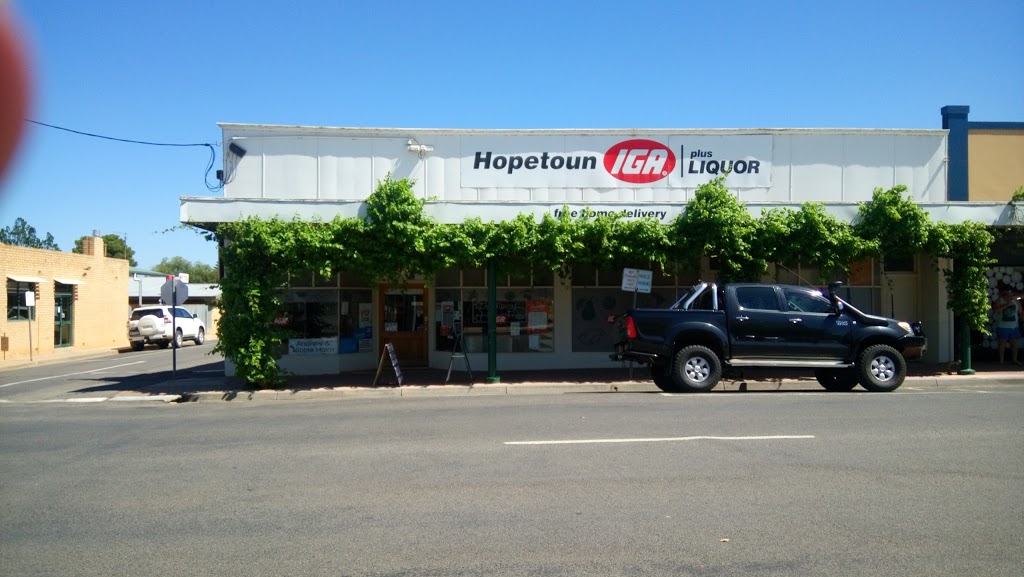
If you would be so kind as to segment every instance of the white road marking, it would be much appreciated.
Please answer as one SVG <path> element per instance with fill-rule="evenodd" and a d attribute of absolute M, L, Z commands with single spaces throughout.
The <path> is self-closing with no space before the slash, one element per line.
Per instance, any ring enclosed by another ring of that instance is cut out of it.
<path fill-rule="evenodd" d="M 137 361 L 135 362 L 101 368 L 88 371 L 44 377 L 0 385 L 0 388 L 5 388 L 11 386 L 28 383 L 61 378 L 78 375 L 94 373 L 116 368 L 138 364 L 144 363 L 147 361 Z"/>
<path fill-rule="evenodd" d="M 41 403 L 90 403 L 103 402 L 109 399 L 106 397 L 88 397 L 86 398 L 55 399 L 47 400 L 35 401 Z"/>
<path fill-rule="evenodd" d="M 542 441 L 521 441 L 505 442 L 506 445 L 541 445 L 574 444 L 623 443 L 652 442 L 690 441 L 699 440 L 737 440 L 741 441 L 752 440 L 780 440 L 803 439 L 815 439 L 814 435 L 775 435 L 771 436 L 700 436 L 657 438 L 609 439 L 554 440 Z"/>

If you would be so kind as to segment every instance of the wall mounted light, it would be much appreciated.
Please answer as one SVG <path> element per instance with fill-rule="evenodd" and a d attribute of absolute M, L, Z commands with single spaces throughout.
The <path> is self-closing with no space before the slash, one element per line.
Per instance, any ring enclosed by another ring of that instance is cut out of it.
<path fill-rule="evenodd" d="M 246 155 L 247 151 L 235 142 L 231 142 L 228 147 L 231 152 L 240 158 L 244 157 Z"/>
<path fill-rule="evenodd" d="M 420 144 L 413 139 L 409 139 L 407 143 L 407 151 L 419 154 L 421 157 L 432 152 L 433 151 L 433 147 L 429 145 Z"/>

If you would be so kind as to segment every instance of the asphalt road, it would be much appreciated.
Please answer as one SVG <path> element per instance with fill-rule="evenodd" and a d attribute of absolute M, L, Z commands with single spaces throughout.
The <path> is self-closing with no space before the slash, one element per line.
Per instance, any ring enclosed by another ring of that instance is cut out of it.
<path fill-rule="evenodd" d="M 254 403 L 0 403 L 0 575 L 236 575 L 240 576 L 369 575 L 782 575 L 1019 576 L 1024 565 L 1024 387 L 971 387 L 890 394 L 720 394 L 669 396 L 653 393 L 581 394 Z"/>
<path fill-rule="evenodd" d="M 144 391 L 156 384 L 181 379 L 220 376 L 224 374 L 223 356 L 211 354 L 214 344 L 208 341 L 202 346 L 188 342 L 178 349 L 160 349 L 150 346 L 141 351 L 126 350 L 120 354 L 78 359 L 72 362 L 50 363 L 7 370 L 0 372 L 0 401 L 22 402 L 70 400 L 87 402 L 91 399 L 107 398 L 121 392 Z"/>

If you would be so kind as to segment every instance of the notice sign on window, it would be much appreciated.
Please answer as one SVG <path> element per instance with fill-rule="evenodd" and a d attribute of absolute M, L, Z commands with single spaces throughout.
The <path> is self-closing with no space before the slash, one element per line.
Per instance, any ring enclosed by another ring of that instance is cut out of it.
<path fill-rule="evenodd" d="M 339 354 L 339 340 L 336 338 L 305 338 L 303 339 L 289 339 L 288 344 L 289 354 L 300 355 L 334 355 Z"/>

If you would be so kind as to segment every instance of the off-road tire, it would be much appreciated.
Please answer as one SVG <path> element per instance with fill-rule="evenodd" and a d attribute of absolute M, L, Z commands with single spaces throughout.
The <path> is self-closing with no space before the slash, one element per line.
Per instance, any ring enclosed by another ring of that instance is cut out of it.
<path fill-rule="evenodd" d="M 681 349 L 676 353 L 672 367 L 671 374 L 677 387 L 682 391 L 691 392 L 706 392 L 712 390 L 722 377 L 722 364 L 717 354 L 707 347 L 698 345 L 691 345 Z"/>
<path fill-rule="evenodd" d="M 144 349 L 145 343 L 144 341 L 132 341 L 131 344 L 131 348 L 135 351 L 141 351 Z"/>
<path fill-rule="evenodd" d="M 205 341 L 205 332 L 203 328 L 199 328 L 196 337 L 193 339 L 196 345 L 202 345 Z"/>
<path fill-rule="evenodd" d="M 904 382 L 907 371 L 906 361 L 900 353 L 892 347 L 887 345 L 873 345 L 863 350 L 859 356 L 856 365 L 856 370 L 860 384 L 869 391 L 876 392 L 890 392 L 897 389 Z"/>
<path fill-rule="evenodd" d="M 817 369 L 814 374 L 816 379 L 822 387 L 831 392 L 847 392 L 855 388 L 859 382 L 858 374 L 853 369 Z"/>
<path fill-rule="evenodd" d="M 174 336 L 173 343 L 174 348 L 181 348 L 183 343 L 183 332 L 181 329 L 177 329 Z"/>
<path fill-rule="evenodd" d="M 170 341 L 168 340 L 161 340 L 156 343 L 158 347 L 162 349 L 166 349 L 170 345 Z"/>

